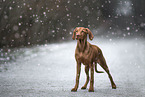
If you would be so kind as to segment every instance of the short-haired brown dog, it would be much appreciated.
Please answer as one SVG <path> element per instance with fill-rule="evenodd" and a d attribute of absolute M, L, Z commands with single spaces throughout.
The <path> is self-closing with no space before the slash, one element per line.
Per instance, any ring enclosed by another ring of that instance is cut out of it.
<path fill-rule="evenodd" d="M 77 65 L 76 78 L 76 83 L 74 87 L 71 91 L 77 91 L 79 83 L 79 80 L 81 68 L 81 64 L 82 62 L 85 66 L 85 70 L 86 76 L 87 76 L 86 81 L 84 85 L 81 89 L 86 89 L 87 87 L 87 85 L 89 81 L 89 67 L 91 71 L 90 77 L 91 75 L 90 82 L 89 92 L 94 92 L 94 68 L 97 73 L 104 73 L 101 71 L 97 71 L 97 63 L 100 64 L 101 67 L 105 70 L 109 77 L 112 87 L 112 89 L 116 89 L 116 86 L 110 73 L 104 57 L 100 48 L 94 45 L 91 45 L 87 40 L 87 34 L 89 35 L 89 39 L 92 40 L 94 36 L 93 35 L 91 31 L 87 28 L 81 27 L 76 27 L 74 31 L 73 30 L 73 34 L 72 39 L 75 40 L 75 39 L 77 40 L 77 44 L 75 52 L 75 57 Z"/>

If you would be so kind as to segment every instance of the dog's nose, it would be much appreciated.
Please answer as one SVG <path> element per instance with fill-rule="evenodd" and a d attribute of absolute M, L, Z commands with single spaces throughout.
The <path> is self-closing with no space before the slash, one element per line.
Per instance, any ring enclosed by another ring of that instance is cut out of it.
<path fill-rule="evenodd" d="M 79 34 L 76 34 L 76 39 L 77 39 L 81 36 Z"/>
<path fill-rule="evenodd" d="M 80 36 L 80 34 L 76 34 L 76 36 Z"/>
<path fill-rule="evenodd" d="M 78 37 L 81 35 L 78 35 L 80 34 L 76 35 Z"/>
<path fill-rule="evenodd" d="M 76 36 L 78 39 L 80 35 L 78 34 Z"/>

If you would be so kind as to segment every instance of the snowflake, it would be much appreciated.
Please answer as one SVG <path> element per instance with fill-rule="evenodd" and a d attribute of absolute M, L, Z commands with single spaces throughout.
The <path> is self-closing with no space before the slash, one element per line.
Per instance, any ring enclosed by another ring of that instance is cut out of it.
<path fill-rule="evenodd" d="M 57 5 L 57 9 L 59 6 L 60 5 Z"/>
<path fill-rule="evenodd" d="M 9 7 L 10 10 L 12 10 L 12 7 Z"/>
<path fill-rule="evenodd" d="M 17 31 L 18 30 L 18 26 L 16 25 L 14 25 L 13 28 L 14 31 Z"/>
<path fill-rule="evenodd" d="M 30 10 L 32 10 L 31 6 L 29 9 Z"/>
<path fill-rule="evenodd" d="M 128 30 L 130 30 L 130 27 L 125 28 Z"/>

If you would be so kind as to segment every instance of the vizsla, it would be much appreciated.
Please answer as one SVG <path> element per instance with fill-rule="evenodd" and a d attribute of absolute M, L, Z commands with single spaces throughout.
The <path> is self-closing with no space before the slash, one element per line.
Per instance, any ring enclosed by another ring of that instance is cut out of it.
<path fill-rule="evenodd" d="M 81 64 L 82 62 L 85 66 L 85 70 L 86 76 L 87 76 L 86 81 L 84 85 L 81 89 L 86 89 L 87 85 L 89 81 L 89 67 L 91 71 L 90 77 L 91 75 L 90 82 L 89 92 L 94 92 L 94 68 L 97 73 L 104 73 L 101 71 L 97 71 L 97 63 L 100 64 L 101 67 L 105 70 L 109 77 L 112 87 L 112 89 L 116 89 L 116 86 L 110 73 L 104 57 L 101 50 L 98 46 L 93 45 L 88 42 L 87 41 L 87 34 L 89 35 L 89 39 L 92 40 L 94 36 L 93 35 L 91 31 L 87 28 L 81 27 L 76 27 L 76 28 L 73 33 L 72 39 L 75 40 L 75 39 L 77 40 L 77 44 L 75 52 L 75 57 L 77 65 L 76 79 L 76 83 L 74 88 L 70 91 L 77 91 L 78 87 L 80 74 L 81 68 Z"/>

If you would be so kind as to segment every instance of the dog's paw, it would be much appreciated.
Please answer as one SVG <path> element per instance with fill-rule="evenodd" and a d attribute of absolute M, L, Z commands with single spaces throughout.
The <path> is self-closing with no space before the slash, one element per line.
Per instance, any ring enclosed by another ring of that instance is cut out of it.
<path fill-rule="evenodd" d="M 90 92 L 94 92 L 94 89 L 90 88 L 88 91 Z"/>
<path fill-rule="evenodd" d="M 85 89 L 87 88 L 83 86 L 81 89 Z"/>
<path fill-rule="evenodd" d="M 77 90 L 78 89 L 74 88 L 70 91 L 73 92 L 77 92 Z"/>
<path fill-rule="evenodd" d="M 116 89 L 116 85 L 114 85 L 116 84 L 112 85 L 112 89 Z"/>

